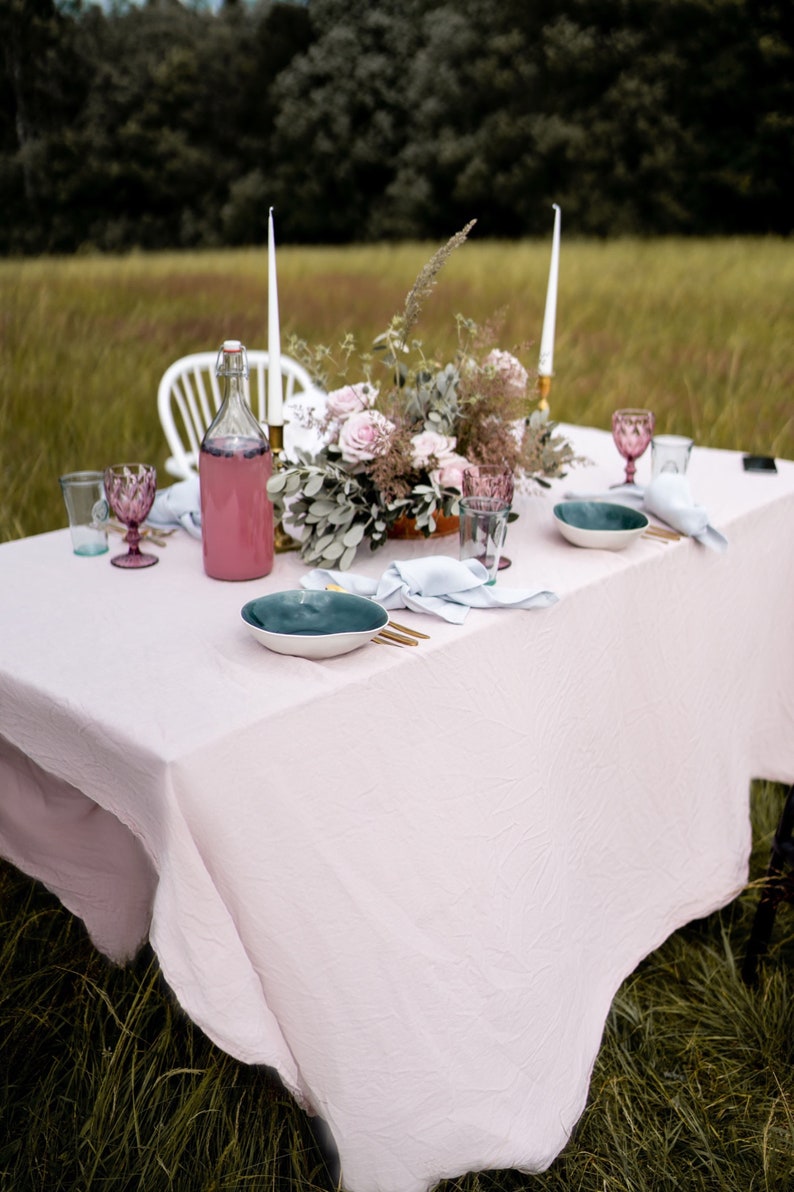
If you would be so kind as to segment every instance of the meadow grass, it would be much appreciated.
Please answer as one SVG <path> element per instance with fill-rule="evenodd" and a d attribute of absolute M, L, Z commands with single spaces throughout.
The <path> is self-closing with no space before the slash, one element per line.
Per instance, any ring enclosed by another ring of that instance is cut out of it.
<path fill-rule="evenodd" d="M 227 336 L 238 337 L 250 347 L 267 346 L 266 252 L 255 250 L 0 262 L 0 541 L 65 525 L 57 475 L 134 457 L 162 466 L 167 452 L 156 412 L 157 383 L 169 363 L 186 352 L 215 347 Z M 612 409 L 628 405 L 654 408 L 659 431 L 687 433 L 704 444 L 794 457 L 794 315 L 794 245 L 779 239 L 678 240 L 563 243 L 551 412 L 557 420 L 608 427 Z M 279 292 L 283 339 L 292 335 L 334 347 L 349 329 L 365 350 L 401 307 L 413 280 L 435 245 L 406 244 L 347 248 L 284 248 L 279 251 Z M 456 346 L 455 313 L 483 323 L 502 314 L 501 346 L 518 349 L 531 367 L 536 363 L 545 298 L 550 246 L 541 242 L 483 243 L 472 240 L 453 254 L 425 308 L 416 336 L 440 354 Z"/>
<path fill-rule="evenodd" d="M 282 1192 L 328 1192 L 333 1183 L 307 1118 L 268 1071 L 239 1064 L 213 1047 L 176 1007 L 148 949 L 126 970 L 112 967 L 95 951 L 81 926 L 42 887 L 0 862 L 0 1191 L 5 1192 Z M 443 1192 L 717 1192 L 792 1192 L 794 1177 L 794 909 L 780 908 L 771 953 L 755 992 L 745 989 L 738 972 L 783 795 L 779 785 L 754 783 L 752 884 L 731 906 L 676 933 L 629 977 L 615 997 L 592 1080 L 590 1101 L 568 1147 L 545 1174 L 529 1176 L 513 1172 L 475 1174 L 442 1184 Z M 0 262 L 0 541 L 65 525 L 57 475 L 130 457 L 162 465 L 166 452 L 155 408 L 157 381 L 171 359 L 236 335 L 253 348 L 266 342 L 266 254 L 255 251 Z M 656 411 L 660 430 L 692 433 L 699 443 L 794 457 L 792 413 L 794 248 L 781 240 L 563 242 L 552 414 L 561 420 L 607 427 L 613 408 L 645 404 Z M 278 260 L 282 331 L 332 345 L 353 329 L 364 346 L 387 325 L 434 246 L 408 245 L 345 249 L 282 249 Z M 472 241 L 448 263 L 417 332 L 428 346 L 454 347 L 456 311 L 483 322 L 503 310 L 502 347 L 526 346 L 525 361 L 536 361 L 548 265 L 548 244 L 485 244 Z"/>

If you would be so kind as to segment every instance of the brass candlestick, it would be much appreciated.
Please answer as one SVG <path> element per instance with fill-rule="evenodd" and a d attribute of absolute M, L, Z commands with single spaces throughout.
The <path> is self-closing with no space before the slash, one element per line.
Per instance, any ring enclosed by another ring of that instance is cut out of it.
<path fill-rule="evenodd" d="M 541 411 L 549 408 L 548 397 L 551 389 L 552 379 L 551 375 L 539 375 L 537 379 L 538 407 Z"/>
<path fill-rule="evenodd" d="M 269 425 L 268 431 L 274 471 L 281 470 L 285 467 L 283 456 L 284 445 L 283 440 L 283 425 Z M 299 546 L 297 540 L 287 533 L 279 519 L 274 524 L 274 548 L 276 553 L 283 553 L 297 550 Z"/>

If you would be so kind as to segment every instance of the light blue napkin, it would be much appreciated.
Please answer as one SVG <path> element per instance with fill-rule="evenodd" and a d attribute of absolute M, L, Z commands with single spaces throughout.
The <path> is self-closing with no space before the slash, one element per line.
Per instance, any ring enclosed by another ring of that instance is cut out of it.
<path fill-rule="evenodd" d="M 451 623 L 462 624 L 471 608 L 511 608 L 528 609 L 545 608 L 557 602 L 558 597 L 550 591 L 534 591 L 487 586 L 488 572 L 479 561 L 472 559 L 461 561 L 441 555 L 390 564 L 378 580 L 342 571 L 314 569 L 301 579 L 302 586 L 311 589 L 323 589 L 329 584 L 335 584 L 352 593 L 372 598 L 388 609 L 406 608 L 416 612 L 431 613 Z"/>
<path fill-rule="evenodd" d="M 566 499 L 585 500 L 601 500 L 645 510 L 678 533 L 695 539 L 703 545 L 720 553 L 727 549 L 727 539 L 710 524 L 707 511 L 703 506 L 695 504 L 687 477 L 678 473 L 662 472 L 645 488 L 635 485 L 622 485 L 597 494 L 565 493 Z"/>
<path fill-rule="evenodd" d="M 151 510 L 146 520 L 151 527 L 163 529 L 182 526 L 193 538 L 201 539 L 201 524 L 199 478 L 195 476 L 178 482 L 166 488 L 158 490 Z"/>

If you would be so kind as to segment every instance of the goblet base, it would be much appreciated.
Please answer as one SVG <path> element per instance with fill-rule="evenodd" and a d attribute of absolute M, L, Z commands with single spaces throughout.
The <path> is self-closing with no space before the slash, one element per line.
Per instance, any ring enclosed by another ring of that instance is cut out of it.
<path fill-rule="evenodd" d="M 142 552 L 113 556 L 110 561 L 114 566 L 126 569 L 138 569 L 152 566 L 159 562 L 159 557 L 154 555 Z"/>

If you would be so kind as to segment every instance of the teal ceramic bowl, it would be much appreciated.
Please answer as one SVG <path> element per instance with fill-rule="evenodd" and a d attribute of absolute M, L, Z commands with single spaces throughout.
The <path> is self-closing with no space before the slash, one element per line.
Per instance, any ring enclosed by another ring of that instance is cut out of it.
<path fill-rule="evenodd" d="M 650 520 L 638 510 L 620 504 L 597 501 L 569 500 L 556 504 L 553 511 L 557 528 L 565 539 L 572 544 L 579 547 L 610 550 L 621 550 L 647 529 Z"/>
<path fill-rule="evenodd" d="M 241 610 L 242 620 L 255 639 L 270 650 L 283 654 L 315 659 L 329 658 L 352 651 L 369 642 L 388 623 L 388 614 L 383 607 L 370 599 L 344 592 L 300 589 L 277 592 L 249 601 Z"/>

